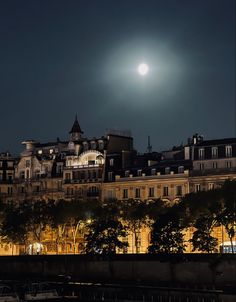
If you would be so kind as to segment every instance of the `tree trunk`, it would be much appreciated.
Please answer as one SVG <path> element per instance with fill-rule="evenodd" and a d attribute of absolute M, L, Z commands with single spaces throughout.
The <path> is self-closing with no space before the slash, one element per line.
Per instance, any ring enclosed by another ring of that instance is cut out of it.
<path fill-rule="evenodd" d="M 230 238 L 231 248 L 232 254 L 234 254 L 234 250 L 233 241 L 233 237 L 232 236 L 228 237 Z"/>

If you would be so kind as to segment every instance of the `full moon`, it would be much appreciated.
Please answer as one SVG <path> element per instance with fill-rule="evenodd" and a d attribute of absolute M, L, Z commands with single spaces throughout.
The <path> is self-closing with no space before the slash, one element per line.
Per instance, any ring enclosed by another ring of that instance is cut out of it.
<path fill-rule="evenodd" d="M 147 74 L 149 70 L 149 68 L 147 64 L 143 63 L 141 63 L 138 67 L 137 69 L 139 74 L 143 76 Z"/>

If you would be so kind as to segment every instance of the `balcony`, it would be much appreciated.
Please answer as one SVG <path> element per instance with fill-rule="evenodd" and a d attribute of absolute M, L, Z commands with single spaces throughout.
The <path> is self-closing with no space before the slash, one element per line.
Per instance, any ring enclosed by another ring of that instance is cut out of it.
<path fill-rule="evenodd" d="M 92 183 L 101 182 L 102 180 L 102 178 L 94 178 L 90 179 L 66 179 L 64 180 L 64 184 L 77 184 L 88 183 Z"/>
<path fill-rule="evenodd" d="M 227 174 L 236 173 L 236 167 L 233 167 L 229 168 L 219 168 L 213 169 L 197 170 L 193 170 L 190 172 L 190 176 L 199 176 L 214 175 Z"/>

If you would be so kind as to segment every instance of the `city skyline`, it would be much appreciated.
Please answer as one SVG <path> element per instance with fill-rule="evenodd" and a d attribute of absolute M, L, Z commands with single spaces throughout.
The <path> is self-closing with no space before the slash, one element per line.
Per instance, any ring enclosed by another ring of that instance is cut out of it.
<path fill-rule="evenodd" d="M 107 128 L 130 129 L 134 137 L 135 147 L 138 151 L 145 151 L 147 146 L 147 138 L 150 134 L 153 150 L 159 151 L 186 142 L 188 137 L 197 132 L 207 139 L 235 136 L 235 1 L 211 1 L 190 2 L 186 1 L 147 1 L 122 1 L 118 3 L 107 1 L 99 1 L 93 3 L 53 1 L 49 3 L 36 1 L 1 3 L 1 20 L 2 44 L 0 55 L 2 88 L 0 93 L 2 114 L 0 122 L 1 132 L 1 152 L 8 150 L 14 154 L 22 151 L 21 140 L 34 139 L 41 142 L 52 141 L 58 137 L 62 140 L 66 140 L 76 112 L 85 137 L 103 136 Z M 151 70 L 144 78 L 137 74 L 137 66 L 145 61 Z"/>

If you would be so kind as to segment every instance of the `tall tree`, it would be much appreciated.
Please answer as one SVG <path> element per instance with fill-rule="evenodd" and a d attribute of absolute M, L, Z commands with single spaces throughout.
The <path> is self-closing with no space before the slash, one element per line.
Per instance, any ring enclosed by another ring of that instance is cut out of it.
<path fill-rule="evenodd" d="M 181 221 L 181 219 L 178 214 L 177 207 L 173 206 L 174 207 L 167 207 L 165 212 L 160 213 L 157 218 L 152 227 L 151 236 L 151 241 L 150 245 L 148 249 L 149 253 L 183 253 L 185 249 L 184 239 L 183 232 L 183 227 Z"/>
<path fill-rule="evenodd" d="M 15 204 L 11 203 L 9 204 L 4 205 L 0 208 L 2 209 L 1 216 L 1 225 L 0 234 L 3 240 L 9 243 L 24 245 L 26 250 L 26 245 L 28 237 L 28 232 L 26 226 L 26 217 L 24 214 L 24 210 L 22 206 L 21 205 L 17 206 Z"/>
<path fill-rule="evenodd" d="M 222 212 L 218 215 L 218 219 L 219 223 L 225 227 L 227 233 L 230 240 L 231 246 L 231 253 L 235 253 L 236 246 L 234 249 L 233 240 L 235 238 L 236 232 L 236 181 L 231 181 L 227 180 L 224 184 L 221 189 L 222 198 L 223 202 L 223 208 Z"/>
<path fill-rule="evenodd" d="M 128 228 L 129 233 L 133 234 L 134 238 L 135 252 L 139 253 L 140 232 L 143 226 L 148 226 L 149 222 L 147 212 L 147 201 L 141 201 L 137 199 L 128 199 L 130 200 L 125 200 L 121 202 L 121 216 L 125 224 Z"/>
<path fill-rule="evenodd" d="M 116 253 L 117 249 L 124 249 L 128 244 L 122 240 L 127 236 L 126 228 L 122 224 L 119 218 L 119 209 L 116 203 L 112 202 L 106 202 L 108 204 L 102 205 L 98 208 L 96 212 L 96 216 L 92 220 L 92 222 L 88 224 L 88 231 L 85 236 L 86 244 L 85 249 L 85 253 L 92 254 L 100 254 L 111 255 Z"/>
<path fill-rule="evenodd" d="M 213 219 L 207 217 L 202 216 L 197 219 L 194 225 L 196 229 L 193 235 L 192 239 L 190 239 L 190 241 L 193 245 L 193 251 L 197 251 L 195 250 L 206 252 L 208 253 L 217 251 L 216 247 L 217 245 L 217 239 L 215 238 L 211 235 L 213 227 Z"/>

